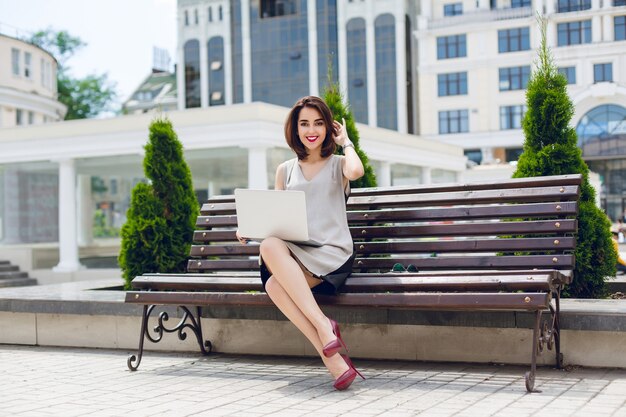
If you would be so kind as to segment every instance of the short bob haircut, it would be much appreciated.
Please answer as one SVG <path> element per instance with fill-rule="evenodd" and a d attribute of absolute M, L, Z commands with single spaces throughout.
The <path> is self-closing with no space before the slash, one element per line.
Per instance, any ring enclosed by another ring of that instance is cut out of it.
<path fill-rule="evenodd" d="M 316 109 L 321 115 L 326 127 L 326 136 L 322 144 L 321 155 L 324 158 L 328 157 L 334 153 L 336 149 L 336 145 L 333 138 L 336 133 L 333 122 L 333 119 L 331 111 L 327 104 L 320 98 L 315 96 L 305 96 L 297 101 L 288 115 L 285 125 L 285 135 L 286 141 L 290 148 L 297 154 L 298 160 L 304 160 L 308 157 L 308 152 L 303 143 L 300 141 L 298 133 L 298 122 L 300 111 L 305 107 Z"/>

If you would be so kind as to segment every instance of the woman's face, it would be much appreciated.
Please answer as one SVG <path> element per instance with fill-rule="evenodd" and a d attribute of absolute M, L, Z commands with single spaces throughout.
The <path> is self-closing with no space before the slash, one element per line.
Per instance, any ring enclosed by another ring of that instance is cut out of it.
<path fill-rule="evenodd" d="M 313 150 L 320 149 L 326 137 L 326 126 L 321 114 L 317 109 L 310 107 L 303 107 L 299 113 L 298 122 L 298 135 L 300 140 L 309 152 L 309 153 Z"/>

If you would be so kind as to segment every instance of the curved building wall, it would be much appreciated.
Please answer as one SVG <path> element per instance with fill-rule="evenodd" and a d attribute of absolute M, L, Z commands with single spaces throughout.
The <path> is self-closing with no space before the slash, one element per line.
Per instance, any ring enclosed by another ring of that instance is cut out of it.
<path fill-rule="evenodd" d="M 66 112 L 65 106 L 57 101 L 57 62 L 49 53 L 34 45 L 11 37 L 0 34 L 0 88 L 0 127 L 12 127 L 18 125 L 31 125 L 63 120 Z"/>

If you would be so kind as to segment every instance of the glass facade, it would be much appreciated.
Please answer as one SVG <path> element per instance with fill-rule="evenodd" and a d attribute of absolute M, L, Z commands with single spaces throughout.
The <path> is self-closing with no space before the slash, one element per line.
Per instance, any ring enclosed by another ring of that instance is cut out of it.
<path fill-rule="evenodd" d="M 199 40 L 188 40 L 184 46 L 185 78 L 185 108 L 201 107 L 200 76 L 200 65 Z"/>
<path fill-rule="evenodd" d="M 614 19 L 614 38 L 616 41 L 619 40 L 626 40 L 626 16 L 616 16 Z"/>
<path fill-rule="evenodd" d="M 557 24 L 557 45 L 560 46 L 575 45 L 580 44 L 591 43 L 591 20 L 585 20 L 583 21 L 577 21 Z"/>
<path fill-rule="evenodd" d="M 526 7 L 530 7 L 531 5 L 531 0 L 512 0 L 511 3 L 511 8 L 517 8 Z"/>
<path fill-rule="evenodd" d="M 37 162 L 0 165 L 0 243 L 6 244 L 41 243 L 58 241 L 58 220 L 59 216 L 58 205 L 58 165 L 53 163 Z"/>
<path fill-rule="evenodd" d="M 593 108 L 582 117 L 576 128 L 579 146 L 583 152 L 583 157 L 592 171 L 600 175 L 602 186 L 600 194 L 602 207 L 610 218 L 615 220 L 626 212 L 626 108 L 613 104 L 608 104 Z"/>
<path fill-rule="evenodd" d="M 321 95 L 328 82 L 328 73 L 330 68 L 332 75 L 332 82 L 336 84 L 338 81 L 338 37 L 337 18 L 336 14 L 337 10 L 337 0 L 316 0 L 317 17 L 318 69 L 318 84 Z"/>
<path fill-rule="evenodd" d="M 396 130 L 398 126 L 397 119 L 397 101 L 396 58 L 395 25 L 395 20 L 392 14 L 385 14 L 378 16 L 375 20 L 376 60 L 376 75 L 377 125 L 381 127 Z"/>
<path fill-rule="evenodd" d="M 518 67 L 499 68 L 499 87 L 500 91 L 506 91 L 526 89 L 530 75 L 530 66 L 522 66 Z"/>
<path fill-rule="evenodd" d="M 232 84 L 233 89 L 232 94 L 233 103 L 243 103 L 243 58 L 242 35 L 241 12 L 241 0 L 231 0 L 231 28 L 232 50 L 232 75 L 233 79 Z"/>
<path fill-rule="evenodd" d="M 367 73 L 365 20 L 361 18 L 354 18 L 347 22 L 346 33 L 347 45 L 349 45 L 348 50 L 347 62 L 348 66 L 348 98 L 352 112 L 357 122 L 368 124 L 368 108 Z"/>
<path fill-rule="evenodd" d="M 252 100 L 275 104 L 290 107 L 301 97 L 307 95 L 309 90 L 309 68 L 307 18 L 306 0 L 299 0 L 294 2 L 295 12 L 290 14 L 276 15 L 270 18 L 262 17 L 263 11 L 259 0 L 250 0 L 250 22 L 252 86 Z"/>
<path fill-rule="evenodd" d="M 209 105 L 220 105 L 225 103 L 225 88 L 224 65 L 224 41 L 222 37 L 213 37 L 208 42 L 208 49 L 209 87 Z"/>

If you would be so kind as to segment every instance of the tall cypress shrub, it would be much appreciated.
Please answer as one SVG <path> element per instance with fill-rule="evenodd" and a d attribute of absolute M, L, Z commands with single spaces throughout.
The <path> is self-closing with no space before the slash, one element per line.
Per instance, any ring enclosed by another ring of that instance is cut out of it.
<path fill-rule="evenodd" d="M 130 288 L 130 283 L 134 277 L 146 273 L 166 272 L 170 273 L 185 272 L 187 259 L 193 235 L 195 220 L 199 212 L 199 206 L 193 189 L 191 172 L 183 157 L 183 149 L 169 119 L 156 119 L 149 126 L 149 140 L 146 146 L 143 164 L 145 176 L 150 180 L 150 184 L 138 183 L 132 191 L 130 207 L 127 212 L 127 220 L 121 229 L 122 243 L 119 261 L 126 284 L 126 289 Z"/>
<path fill-rule="evenodd" d="M 616 254 L 611 241 L 609 218 L 595 205 L 595 192 L 588 179 L 589 170 L 577 145 L 577 134 L 570 124 L 574 111 L 574 106 L 566 91 L 567 80 L 563 75 L 558 73 L 546 41 L 546 29 L 547 21 L 543 18 L 538 18 L 541 35 L 541 43 L 538 55 L 537 67 L 531 76 L 526 93 L 527 111 L 523 121 L 523 129 L 525 137 L 523 152 L 519 159 L 513 178 L 582 173 L 583 180 L 579 205 L 577 243 L 575 254 L 575 267 L 573 281 L 565 290 L 564 295 L 581 298 L 602 297 L 606 292 L 605 278 L 615 276 L 616 270 Z"/>
<path fill-rule="evenodd" d="M 356 151 L 363 164 L 365 172 L 361 178 L 355 181 L 351 181 L 351 188 L 375 187 L 377 183 L 374 171 L 369 162 L 369 158 L 360 147 L 359 142 L 360 137 L 352 114 L 347 103 L 344 103 L 344 99 L 337 84 L 332 82 L 332 78 L 329 72 L 328 83 L 324 90 L 323 98 L 331 110 L 334 118 L 340 123 L 345 119 L 348 136 L 354 145 Z M 338 154 L 343 154 L 343 150 L 339 149 L 335 152 Z"/>

